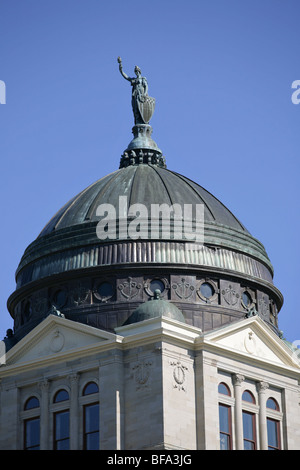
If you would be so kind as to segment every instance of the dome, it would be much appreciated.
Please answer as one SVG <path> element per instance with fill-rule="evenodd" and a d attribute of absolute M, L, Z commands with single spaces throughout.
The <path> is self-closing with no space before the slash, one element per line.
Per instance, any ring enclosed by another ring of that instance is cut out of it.
<path fill-rule="evenodd" d="M 185 323 L 184 317 L 181 311 L 173 304 L 167 301 L 160 298 L 160 291 L 156 290 L 154 293 L 154 298 L 142 304 L 136 309 L 134 311 L 125 323 L 126 324 L 130 324 L 158 317 L 165 317 L 169 318 Z"/>
<path fill-rule="evenodd" d="M 202 186 L 186 177 L 167 168 L 164 156 L 151 136 L 152 129 L 148 122 L 153 112 L 155 100 L 148 98 L 142 104 L 133 102 L 135 125 L 132 130 L 134 137 L 122 155 L 119 169 L 103 177 L 78 194 L 55 214 L 36 239 L 27 247 L 16 271 L 16 289 L 8 300 L 8 308 L 14 320 L 13 342 L 18 341 L 48 315 L 57 310 L 66 318 L 112 332 L 118 327 L 127 323 L 163 314 L 208 331 L 253 314 L 259 315 L 278 333 L 278 314 L 283 302 L 282 293 L 273 285 L 273 268 L 263 245 L 253 237 L 228 208 Z M 184 215 L 186 205 L 203 208 L 203 237 L 201 241 L 191 238 L 197 217 L 192 215 L 192 224 L 182 238 L 179 234 L 179 221 L 176 211 Z M 155 205 L 161 209 L 167 207 L 169 211 L 153 220 L 152 210 Z M 133 222 L 141 228 L 132 236 L 131 230 Z M 158 288 L 161 292 L 160 299 L 152 301 Z M 164 217 L 169 223 L 169 231 L 165 230 Z M 139 215 L 135 220 L 133 207 Z M 99 236 L 99 225 L 103 229 Z M 106 222 L 107 233 L 103 228 Z"/>
<path fill-rule="evenodd" d="M 102 204 L 110 204 L 118 209 L 120 196 L 126 197 L 127 208 L 136 204 L 143 204 L 150 213 L 152 204 L 166 204 L 170 206 L 178 203 L 182 208 L 184 204 L 204 204 L 204 236 L 206 246 L 222 248 L 224 255 L 229 263 L 228 253 L 234 250 L 236 255 L 230 268 L 243 264 L 243 268 L 268 280 L 272 279 L 273 269 L 263 245 L 251 235 L 237 218 L 219 200 L 198 184 L 179 174 L 164 168 L 149 164 L 140 164 L 122 168 L 100 179 L 69 201 L 48 223 L 34 242 L 26 250 L 17 271 L 17 286 L 20 287 L 27 283 L 59 272 L 102 264 L 99 260 L 105 254 L 98 252 L 105 250 L 108 244 L 102 243 L 102 250 L 96 232 L 96 226 L 99 220 L 96 209 Z M 121 252 L 124 247 L 121 243 L 122 237 L 114 243 L 115 249 L 111 250 L 110 257 L 116 250 L 119 258 L 125 255 Z M 182 259 L 181 243 L 173 248 L 173 257 Z M 210 248 L 206 258 L 215 257 L 215 250 Z M 145 262 L 158 261 L 157 257 L 152 259 L 146 257 Z M 130 262 L 130 258 L 126 258 L 124 262 Z M 223 261 L 215 260 L 216 265 Z M 105 264 L 113 261 L 108 259 Z M 165 247 L 167 257 L 168 247 Z M 170 240 L 175 241 L 171 235 Z"/>

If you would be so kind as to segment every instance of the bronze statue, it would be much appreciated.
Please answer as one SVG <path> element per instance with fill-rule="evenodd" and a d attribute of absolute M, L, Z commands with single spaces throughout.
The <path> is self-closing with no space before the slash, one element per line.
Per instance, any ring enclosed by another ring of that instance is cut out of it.
<path fill-rule="evenodd" d="M 136 65 L 134 70 L 136 75 L 137 76 L 132 78 L 125 74 L 122 67 L 122 61 L 120 57 L 118 57 L 119 69 L 122 76 L 131 83 L 132 89 L 132 107 L 134 116 L 134 120 L 135 124 L 148 124 L 153 114 L 155 106 L 155 99 L 149 96 L 148 95 L 148 86 L 147 79 L 141 76 L 141 69 Z"/>

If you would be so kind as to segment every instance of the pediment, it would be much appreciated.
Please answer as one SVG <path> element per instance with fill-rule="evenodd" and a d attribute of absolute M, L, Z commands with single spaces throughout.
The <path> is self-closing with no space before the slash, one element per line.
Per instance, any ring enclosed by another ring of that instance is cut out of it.
<path fill-rule="evenodd" d="M 260 317 L 256 316 L 235 323 L 205 335 L 205 342 L 215 345 L 233 352 L 239 353 L 255 360 L 266 361 L 275 365 L 294 367 L 300 369 L 300 364 L 299 357 L 288 347 L 286 343 L 275 334 L 265 323 Z"/>
<path fill-rule="evenodd" d="M 86 325 L 53 315 L 50 315 L 44 320 L 14 346 L 6 355 L 6 365 L 13 365 L 51 358 L 56 355 L 62 355 L 85 349 L 102 344 L 117 342 L 119 337 L 115 334 Z"/>

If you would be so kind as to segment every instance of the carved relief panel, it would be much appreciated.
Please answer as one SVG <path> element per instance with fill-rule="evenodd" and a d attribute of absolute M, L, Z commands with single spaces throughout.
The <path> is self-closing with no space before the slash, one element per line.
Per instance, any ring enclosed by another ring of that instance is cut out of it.
<path fill-rule="evenodd" d="M 196 282 L 195 276 L 171 276 L 171 300 L 186 302 L 195 302 L 195 291 L 196 293 L 195 280 Z"/>
<path fill-rule="evenodd" d="M 117 280 L 117 301 L 137 301 L 142 300 L 143 294 L 143 279 L 140 277 L 133 277 L 135 278 L 129 276 L 125 278 Z"/>
<path fill-rule="evenodd" d="M 221 305 L 232 308 L 236 309 L 240 309 L 241 307 L 241 292 L 240 285 L 237 283 L 230 281 L 224 280 L 220 280 L 220 283 Z"/>

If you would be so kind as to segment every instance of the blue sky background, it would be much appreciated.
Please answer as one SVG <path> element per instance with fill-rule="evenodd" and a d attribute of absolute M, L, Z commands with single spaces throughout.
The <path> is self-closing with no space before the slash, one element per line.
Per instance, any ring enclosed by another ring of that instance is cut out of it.
<path fill-rule="evenodd" d="M 300 0 L 154 0 L 146 3 L 127 0 L 0 0 L 0 79 L 6 83 L 6 105 L 0 105 L 1 207 L 0 340 L 13 324 L 6 307 L 6 300 L 15 288 L 14 274 L 24 250 L 37 236 L 47 222 L 62 205 L 90 184 L 118 168 L 120 156 L 132 137 L 131 130 L 133 122 L 130 100 L 131 86 L 118 73 L 117 55 L 122 57 L 125 72 L 133 77 L 135 64 L 139 65 L 149 84 L 149 95 L 156 97 L 156 109 L 152 119 L 153 137 L 166 156 L 168 168 L 191 178 L 218 197 L 265 246 L 275 270 L 274 281 L 285 297 L 285 304 L 279 316 L 281 328 L 289 341 L 300 340 L 300 318 L 298 294 L 299 272 L 299 164 L 300 106 L 292 103 L 292 81 L 300 79 L 299 55 L 300 33 Z"/>

